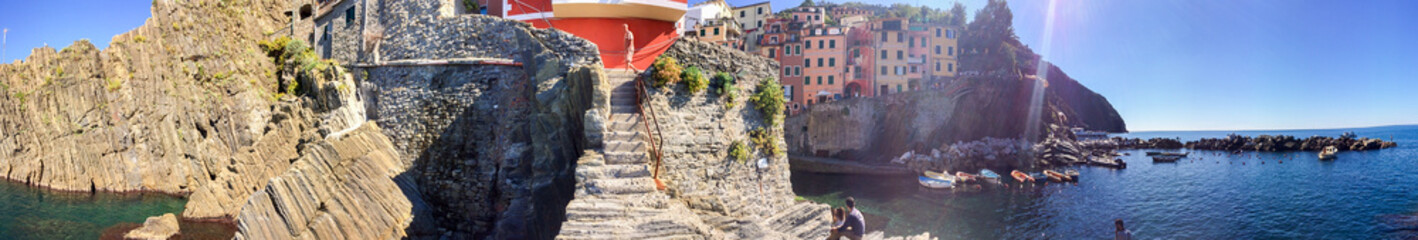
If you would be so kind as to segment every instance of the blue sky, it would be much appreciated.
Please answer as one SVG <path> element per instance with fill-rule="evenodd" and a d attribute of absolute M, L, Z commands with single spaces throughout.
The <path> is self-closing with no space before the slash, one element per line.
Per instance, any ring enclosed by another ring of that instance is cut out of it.
<path fill-rule="evenodd" d="M 1418 1 L 1390 0 L 1356 1 L 1280 0 L 1268 1 L 1174 0 L 1125 1 L 1121 0 L 1082 1 L 1066 0 L 1053 2 L 1053 18 L 1047 18 L 1051 1 L 1010 1 L 1017 35 L 1026 43 L 1080 82 L 1108 98 L 1133 131 L 1162 130 L 1220 130 L 1332 128 L 1418 123 L 1418 35 Z M 140 26 L 149 15 L 149 1 L 0 0 L 0 28 L 10 28 L 5 62 L 24 57 L 31 49 L 47 43 L 57 49 L 84 37 L 105 48 L 112 36 Z M 930 0 L 877 0 L 872 3 L 909 3 L 947 9 L 954 1 Z M 798 5 L 799 0 L 772 0 L 775 11 Z M 984 0 L 962 0 L 971 14 L 984 5 Z M 730 5 L 747 5 L 761 0 L 729 0 Z M 1045 27 L 1050 20 L 1053 26 L 1046 45 Z"/>

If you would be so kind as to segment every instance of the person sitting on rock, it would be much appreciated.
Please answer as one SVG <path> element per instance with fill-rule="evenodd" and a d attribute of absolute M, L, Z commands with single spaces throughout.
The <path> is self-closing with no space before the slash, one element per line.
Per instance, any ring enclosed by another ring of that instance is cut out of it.
<path fill-rule="evenodd" d="M 842 236 L 853 240 L 860 240 L 865 233 L 865 224 L 864 219 L 860 211 L 856 207 L 854 198 L 849 196 L 845 201 L 848 213 L 845 219 L 844 224 L 836 229 L 838 232 L 842 233 Z"/>
<path fill-rule="evenodd" d="M 832 224 L 830 228 L 830 234 L 828 239 L 839 239 L 843 236 L 841 231 L 836 230 L 844 225 L 845 225 L 845 219 L 846 211 L 840 207 L 832 209 Z"/>

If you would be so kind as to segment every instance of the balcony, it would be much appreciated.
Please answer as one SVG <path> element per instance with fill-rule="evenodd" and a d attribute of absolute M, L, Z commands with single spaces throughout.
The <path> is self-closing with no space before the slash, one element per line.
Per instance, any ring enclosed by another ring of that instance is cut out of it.
<path fill-rule="evenodd" d="M 924 64 L 926 60 L 926 56 L 918 56 L 916 57 L 910 57 L 906 59 L 908 64 Z"/>

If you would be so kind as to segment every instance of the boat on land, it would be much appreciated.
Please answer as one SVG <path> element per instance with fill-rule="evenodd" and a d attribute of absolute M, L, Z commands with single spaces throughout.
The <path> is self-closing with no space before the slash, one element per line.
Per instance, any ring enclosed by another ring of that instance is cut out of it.
<path fill-rule="evenodd" d="M 979 174 L 980 181 L 997 184 L 1002 182 L 1000 180 L 1000 175 L 990 170 L 986 169 L 982 169 Z"/>
<path fill-rule="evenodd" d="M 1179 152 L 1147 152 L 1147 156 L 1170 156 L 1185 157 L 1190 153 L 1183 152 L 1177 153 Z"/>
<path fill-rule="evenodd" d="M 1011 172 L 1011 176 L 1018 182 L 1024 183 L 1027 182 L 1034 182 L 1036 178 L 1034 178 L 1028 174 L 1025 173 L 1018 170 L 1014 170 Z"/>
<path fill-rule="evenodd" d="M 1152 156 L 1152 158 L 1155 163 L 1158 162 L 1168 163 L 1172 162 L 1176 162 L 1182 157 L 1178 156 Z"/>
<path fill-rule="evenodd" d="M 1321 160 L 1332 160 L 1338 157 L 1336 155 L 1338 151 L 1337 147 L 1333 146 L 1327 146 L 1318 154 L 1318 158 Z"/>
<path fill-rule="evenodd" d="M 1051 170 L 1043 170 L 1043 174 L 1051 181 L 1058 182 L 1067 182 L 1073 179 L 1067 175 L 1063 173 Z"/>

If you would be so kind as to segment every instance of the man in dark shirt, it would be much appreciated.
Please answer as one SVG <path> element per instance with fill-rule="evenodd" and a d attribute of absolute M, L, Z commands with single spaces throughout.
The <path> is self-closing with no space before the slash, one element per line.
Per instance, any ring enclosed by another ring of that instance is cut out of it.
<path fill-rule="evenodd" d="M 860 240 L 865 233 L 865 224 L 864 219 L 860 211 L 855 208 L 855 201 L 853 197 L 848 197 L 845 202 L 849 212 L 846 217 L 844 225 L 838 228 L 838 232 L 849 239 L 856 240 Z"/>

